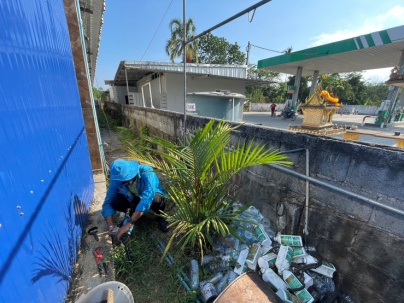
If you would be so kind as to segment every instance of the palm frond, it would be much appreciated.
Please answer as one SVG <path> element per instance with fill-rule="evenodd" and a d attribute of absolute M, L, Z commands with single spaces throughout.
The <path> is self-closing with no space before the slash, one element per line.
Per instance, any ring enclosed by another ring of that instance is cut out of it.
<path fill-rule="evenodd" d="M 269 150 L 262 144 L 257 144 L 252 140 L 248 142 L 239 142 L 233 147 L 229 146 L 231 132 L 238 128 L 221 121 L 210 120 L 205 126 L 194 134 L 187 137 L 188 146 L 176 145 L 167 140 L 154 136 L 145 137 L 144 141 L 150 143 L 147 147 L 138 150 L 134 145 L 129 149 L 129 158 L 148 164 L 168 177 L 165 187 L 170 199 L 176 206 L 176 212 L 172 214 L 162 214 L 169 221 L 169 226 L 175 228 L 167 246 L 163 258 L 172 245 L 177 245 L 183 249 L 187 247 L 198 247 L 203 256 L 203 249 L 213 244 L 213 235 L 218 234 L 223 236 L 230 233 L 237 237 L 235 228 L 231 225 L 240 221 L 238 215 L 248 207 L 243 207 L 236 211 L 232 209 L 235 199 L 229 199 L 229 191 L 233 187 L 232 178 L 242 170 L 257 165 L 270 164 L 291 165 L 286 156 L 275 150 Z M 152 146 L 160 146 L 157 150 Z"/>

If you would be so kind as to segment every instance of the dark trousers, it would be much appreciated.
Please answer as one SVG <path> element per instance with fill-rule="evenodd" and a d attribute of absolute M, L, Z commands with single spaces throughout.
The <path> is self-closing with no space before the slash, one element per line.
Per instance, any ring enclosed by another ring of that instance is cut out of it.
<path fill-rule="evenodd" d="M 112 199 L 111 206 L 112 208 L 117 211 L 126 212 L 129 210 L 129 215 L 131 216 L 135 210 L 140 201 L 140 197 L 134 195 L 134 199 L 131 203 L 125 196 L 121 194 L 117 194 L 113 200 Z M 160 202 L 157 202 L 153 201 L 150 208 L 152 210 L 157 214 L 159 214 L 163 211 L 165 210 L 165 199 L 163 198 L 162 197 Z"/>

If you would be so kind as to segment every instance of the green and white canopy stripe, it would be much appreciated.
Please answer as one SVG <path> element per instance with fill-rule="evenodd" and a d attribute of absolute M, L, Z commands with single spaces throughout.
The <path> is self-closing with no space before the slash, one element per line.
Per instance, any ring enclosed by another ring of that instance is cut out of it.
<path fill-rule="evenodd" d="M 284 73 L 295 74 L 298 66 L 303 67 L 303 76 L 312 75 L 315 70 L 319 70 L 320 74 L 348 72 L 380 68 L 390 67 L 398 65 L 401 54 L 404 48 L 404 25 L 335 42 L 298 51 L 258 61 L 258 68 L 261 68 Z"/>

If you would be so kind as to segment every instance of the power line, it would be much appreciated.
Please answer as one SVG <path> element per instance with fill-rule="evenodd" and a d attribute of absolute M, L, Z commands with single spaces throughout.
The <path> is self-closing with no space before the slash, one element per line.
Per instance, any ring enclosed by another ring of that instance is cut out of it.
<path fill-rule="evenodd" d="M 170 1 L 169 5 L 166 10 L 163 17 L 162 18 L 159 25 L 158 26 L 158 27 L 155 32 L 152 38 L 145 51 L 140 60 L 141 62 L 143 59 L 143 58 L 148 50 L 159 29 L 167 13 L 170 8 L 172 3 L 175 0 L 171 0 L 171 3 Z"/>
<path fill-rule="evenodd" d="M 280 53 L 284 54 L 286 52 L 282 51 L 279 51 L 273 50 L 258 46 L 251 44 L 251 46 L 255 46 L 254 47 L 262 49 L 273 52 Z"/>
<path fill-rule="evenodd" d="M 304 53 L 306 54 L 298 53 L 292 53 L 295 55 L 303 56 L 307 56 L 324 55 L 328 55 L 329 53 L 329 51 L 325 52 L 319 53 Z M 251 46 L 273 52 L 284 54 L 289 54 L 285 52 L 287 51 L 279 51 L 273 50 L 258 46 L 251 44 Z M 292 54 L 291 52 L 290 54 Z"/>

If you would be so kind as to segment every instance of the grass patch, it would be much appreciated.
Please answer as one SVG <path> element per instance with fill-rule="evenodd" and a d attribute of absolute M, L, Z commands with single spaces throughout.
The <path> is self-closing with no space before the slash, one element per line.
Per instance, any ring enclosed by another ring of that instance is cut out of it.
<path fill-rule="evenodd" d="M 123 243 L 114 247 L 110 257 L 114 263 L 115 277 L 116 281 L 124 283 L 131 290 L 135 302 L 150 303 L 171 303 L 176 302 L 181 303 L 196 302 L 196 294 L 190 294 L 182 283 L 177 275 L 184 271 L 189 277 L 189 269 L 190 257 L 185 256 L 180 252 L 175 253 L 173 265 L 169 265 L 164 259 L 161 263 L 162 252 L 157 245 L 160 240 L 166 245 L 171 235 L 170 231 L 166 234 L 161 233 L 156 222 L 151 214 L 147 214 L 136 223 L 133 234 L 129 237 L 128 246 L 132 258 L 132 262 L 128 260 Z M 108 151 L 112 153 L 121 148 L 123 152 L 128 147 L 134 144 L 146 144 L 142 139 L 137 136 L 129 129 L 121 126 L 120 121 L 113 118 L 101 109 L 97 109 L 97 115 L 99 127 L 118 134 L 122 145 L 113 150 Z M 140 131 L 143 134 L 148 134 L 148 128 L 142 127 Z M 172 205 L 167 205 L 168 211 L 173 211 Z M 120 221 L 115 220 L 116 224 Z"/>
<path fill-rule="evenodd" d="M 118 120 L 113 118 L 101 108 L 97 108 L 96 110 L 98 123 L 99 127 L 102 128 L 108 129 L 114 131 L 115 131 L 117 127 L 122 126 L 121 121 Z"/>
<path fill-rule="evenodd" d="M 187 260 L 174 259 L 174 263 L 170 266 L 165 260 L 160 263 L 162 252 L 157 248 L 158 241 L 165 236 L 158 229 L 156 222 L 151 217 L 147 216 L 137 222 L 133 234 L 130 236 L 127 244 L 133 261 L 128 260 L 123 244 L 115 247 L 113 253 L 116 280 L 121 282 L 128 286 L 134 297 L 135 302 L 154 303 L 191 302 L 195 302 L 195 296 L 189 293 L 181 282 L 177 275 L 182 271 L 186 272 L 189 270 L 181 264 Z"/>

